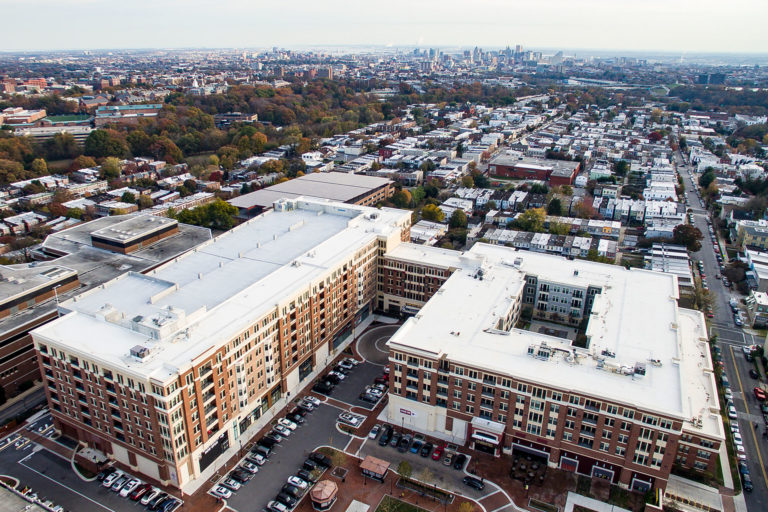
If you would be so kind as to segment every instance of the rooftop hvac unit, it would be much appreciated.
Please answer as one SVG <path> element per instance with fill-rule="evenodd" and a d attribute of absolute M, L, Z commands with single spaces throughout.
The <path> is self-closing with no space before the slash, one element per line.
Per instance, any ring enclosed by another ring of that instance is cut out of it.
<path fill-rule="evenodd" d="M 134 357 L 139 359 L 143 359 L 147 357 L 151 351 L 148 347 L 137 345 L 130 349 L 130 354 Z"/>

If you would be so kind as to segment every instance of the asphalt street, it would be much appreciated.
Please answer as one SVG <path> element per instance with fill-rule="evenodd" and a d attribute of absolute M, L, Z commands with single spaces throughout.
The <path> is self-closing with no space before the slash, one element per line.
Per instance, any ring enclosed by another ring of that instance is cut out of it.
<path fill-rule="evenodd" d="M 26 396 L 22 399 L 3 408 L 0 412 L 0 424 L 4 423 L 8 420 L 21 413 L 46 403 L 46 398 L 44 390 L 41 388 Z"/>
<path fill-rule="evenodd" d="M 688 192 L 689 207 L 694 215 L 694 225 L 704 233 L 701 250 L 693 254 L 693 258 L 703 261 L 708 288 L 715 297 L 714 317 L 711 322 L 711 334 L 716 334 L 722 350 L 725 371 L 729 378 L 734 396 L 734 403 L 738 416 L 738 422 L 747 455 L 747 460 L 754 488 L 753 493 L 744 493 L 749 511 L 764 511 L 768 500 L 768 472 L 765 465 L 768 461 L 768 446 L 760 433 L 764 427 L 762 417 L 759 413 L 759 406 L 752 392 L 755 382 L 749 377 L 748 370 L 753 366 L 745 360 L 742 348 L 747 345 L 763 341 L 758 340 L 735 325 L 730 307 L 728 303 L 731 297 L 740 298 L 739 294 L 728 289 L 715 277 L 720 271 L 706 222 L 707 211 L 695 192 L 697 186 L 693 183 L 689 167 L 682 165 L 682 158 L 675 152 L 675 160 Z M 740 478 L 738 474 L 733 474 L 734 479 Z"/>

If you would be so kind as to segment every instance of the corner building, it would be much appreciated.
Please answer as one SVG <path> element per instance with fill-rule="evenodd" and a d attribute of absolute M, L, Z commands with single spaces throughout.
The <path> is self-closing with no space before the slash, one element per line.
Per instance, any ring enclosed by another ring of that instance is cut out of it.
<path fill-rule="evenodd" d="M 639 491 L 665 487 L 673 465 L 714 473 L 724 433 L 703 316 L 698 312 L 679 308 L 676 276 L 477 243 L 465 254 L 402 243 L 386 258 L 380 284 L 385 292 L 398 292 L 400 288 L 389 287 L 389 267 L 402 267 L 407 273 L 405 284 L 438 268 L 450 272 L 450 277 L 388 341 L 391 377 L 387 419 L 395 425 L 498 456 L 503 453 L 528 457 L 558 468 L 600 478 Z M 383 301 L 392 308 L 400 307 L 394 293 L 383 293 Z M 418 307 L 417 300 L 406 297 L 402 305 L 408 309 Z"/>
<path fill-rule="evenodd" d="M 59 305 L 62 317 L 31 333 L 45 380 L 47 397 L 57 428 L 146 476 L 192 493 L 296 393 L 324 368 L 352 340 L 355 326 L 370 321 L 376 290 L 376 262 L 390 248 L 409 238 L 410 211 L 359 207 L 319 200 L 278 200 L 274 209 L 145 274 L 129 273 Z"/>

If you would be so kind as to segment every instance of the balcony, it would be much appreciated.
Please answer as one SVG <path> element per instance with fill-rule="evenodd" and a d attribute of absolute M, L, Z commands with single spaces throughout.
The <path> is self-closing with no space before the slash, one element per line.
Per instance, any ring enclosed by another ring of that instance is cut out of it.
<path fill-rule="evenodd" d="M 206 375 L 212 371 L 212 367 L 210 366 L 204 366 L 206 367 L 201 367 L 199 371 L 199 375 L 202 377 Z"/>
<path fill-rule="evenodd" d="M 215 398 L 216 394 L 213 392 L 208 392 L 203 395 L 203 403 L 207 403 L 209 401 L 213 398 Z"/>

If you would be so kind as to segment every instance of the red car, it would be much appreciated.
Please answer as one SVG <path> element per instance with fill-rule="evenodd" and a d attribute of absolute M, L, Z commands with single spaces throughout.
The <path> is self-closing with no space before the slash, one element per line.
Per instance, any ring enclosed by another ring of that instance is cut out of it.
<path fill-rule="evenodd" d="M 437 461 L 438 459 L 439 461 L 445 448 L 445 443 L 442 443 L 437 446 L 432 454 L 432 459 Z"/>
<path fill-rule="evenodd" d="M 130 495 L 130 500 L 137 501 L 152 488 L 151 484 L 142 484 L 135 489 Z"/>
<path fill-rule="evenodd" d="M 755 387 L 753 391 L 755 396 L 756 397 L 758 401 L 765 401 L 768 397 L 763 389 L 759 388 L 760 387 Z"/>

